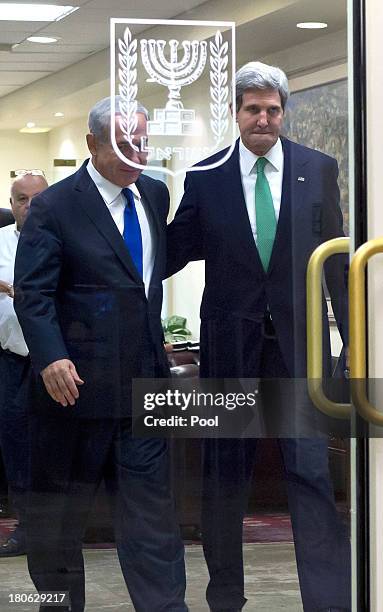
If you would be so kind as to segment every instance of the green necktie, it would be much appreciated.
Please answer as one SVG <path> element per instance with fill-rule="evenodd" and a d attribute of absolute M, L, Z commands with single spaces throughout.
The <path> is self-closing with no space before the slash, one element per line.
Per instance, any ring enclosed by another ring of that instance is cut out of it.
<path fill-rule="evenodd" d="M 269 161 L 264 157 L 259 157 L 256 163 L 257 175 L 255 190 L 256 222 L 257 234 L 257 247 L 265 272 L 267 272 L 274 242 L 276 230 L 276 220 L 273 202 L 269 184 L 264 172 L 265 165 Z"/>

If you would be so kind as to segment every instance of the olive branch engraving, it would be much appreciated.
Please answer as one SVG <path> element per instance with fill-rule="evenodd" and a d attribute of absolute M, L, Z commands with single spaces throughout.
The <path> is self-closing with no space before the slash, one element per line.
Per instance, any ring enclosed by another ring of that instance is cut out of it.
<path fill-rule="evenodd" d="M 228 85 L 227 87 L 228 73 L 227 69 L 228 61 L 228 42 L 222 43 L 222 33 L 218 30 L 215 35 L 214 40 L 210 42 L 210 82 L 211 80 L 210 93 L 211 97 L 210 108 L 212 118 L 210 124 L 214 136 L 216 147 L 221 143 L 228 128 L 228 107 L 227 103 L 228 95 Z"/>
<path fill-rule="evenodd" d="M 119 67 L 118 73 L 119 77 L 119 93 L 122 99 L 119 103 L 119 110 L 121 117 L 119 121 L 121 129 L 126 139 L 135 151 L 139 150 L 137 146 L 132 143 L 132 135 L 136 129 L 138 121 L 136 113 L 137 109 L 137 102 L 136 98 L 137 94 L 137 71 L 135 67 L 137 62 L 137 40 L 133 39 L 129 28 L 127 27 L 124 32 L 123 38 L 118 38 L 118 45 L 119 51 L 118 55 Z"/>

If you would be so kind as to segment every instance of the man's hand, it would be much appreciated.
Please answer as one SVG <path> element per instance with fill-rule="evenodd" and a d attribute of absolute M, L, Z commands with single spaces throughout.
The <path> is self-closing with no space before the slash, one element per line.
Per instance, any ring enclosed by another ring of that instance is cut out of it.
<path fill-rule="evenodd" d="M 0 293 L 4 293 L 13 299 L 14 295 L 13 285 L 6 282 L 0 280 Z"/>
<path fill-rule="evenodd" d="M 69 403 L 72 407 L 79 396 L 79 392 L 77 386 L 83 385 L 84 381 L 78 376 L 75 366 L 72 361 L 65 359 L 61 359 L 50 364 L 43 370 L 41 371 L 41 375 L 48 393 L 55 401 L 66 407 Z"/>

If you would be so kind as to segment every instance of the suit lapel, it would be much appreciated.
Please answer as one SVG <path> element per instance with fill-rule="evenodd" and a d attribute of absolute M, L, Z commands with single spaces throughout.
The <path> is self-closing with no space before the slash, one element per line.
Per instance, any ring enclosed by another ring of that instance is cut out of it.
<path fill-rule="evenodd" d="M 158 270 L 161 259 L 160 254 L 165 252 L 165 231 L 161 227 L 155 193 L 153 194 L 149 184 L 145 179 L 145 176 L 140 176 L 137 182 L 137 187 L 144 203 L 145 209 L 148 212 L 150 228 L 154 252 L 154 262 L 151 280 L 150 284 L 158 278 Z M 162 280 L 162 275 L 159 276 Z"/>
<path fill-rule="evenodd" d="M 131 276 L 138 284 L 143 285 L 143 282 L 130 256 L 129 252 L 121 235 L 104 201 L 86 169 L 87 160 L 80 169 L 74 187 L 78 194 L 78 201 L 84 211 L 107 241 L 114 252 Z"/>
<path fill-rule="evenodd" d="M 308 185 L 307 168 L 305 168 L 307 161 L 301 151 L 301 148 L 285 138 L 281 138 L 282 142 L 284 158 L 281 204 L 275 239 L 269 266 L 268 275 L 272 270 L 274 265 L 282 258 L 286 257 L 291 257 L 291 237 L 296 234 L 295 229 L 295 224 L 299 223 L 299 209 L 305 199 L 305 196 Z"/>
<path fill-rule="evenodd" d="M 238 244 L 239 255 L 242 260 L 248 262 L 252 268 L 257 267 L 263 274 L 264 271 L 254 239 L 248 214 L 243 189 L 240 170 L 239 157 L 239 140 L 237 140 L 233 153 L 227 162 L 219 167 L 219 171 L 223 173 L 224 177 L 222 184 L 223 188 L 222 207 L 225 211 L 229 229 L 234 241 Z"/>

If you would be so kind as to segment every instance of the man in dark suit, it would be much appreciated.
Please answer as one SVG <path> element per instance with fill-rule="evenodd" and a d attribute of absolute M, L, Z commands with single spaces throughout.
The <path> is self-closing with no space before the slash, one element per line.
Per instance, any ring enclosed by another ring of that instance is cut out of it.
<path fill-rule="evenodd" d="M 306 378 L 306 329 L 305 278 L 308 259 L 318 244 L 342 234 L 342 216 L 339 206 L 338 171 L 335 159 L 280 137 L 288 91 L 287 77 L 280 69 L 252 61 L 240 69 L 236 76 L 236 116 L 240 137 L 230 158 L 220 166 L 207 171 L 192 172 L 187 175 L 183 200 L 168 231 L 168 274 L 174 273 L 191 260 L 204 259 L 206 280 L 201 309 L 201 377 L 234 378 L 261 378 L 260 390 L 266 417 L 278 410 L 288 424 L 296 419 L 292 397 L 284 388 L 283 379 Z M 315 435 L 309 438 L 279 437 L 286 480 L 304 612 L 350 610 L 350 551 L 345 531 L 338 518 L 328 471 L 327 440 Z M 203 544 L 210 575 L 206 598 L 212 611 L 239 611 L 245 605 L 242 548 L 242 527 L 256 447 L 256 439 L 219 439 L 204 441 Z M 341 334 L 346 343 L 346 305 L 342 261 L 327 267 L 327 281 Z M 326 374 L 330 367 L 330 342 L 327 316 L 323 321 L 325 332 L 324 349 Z M 208 163 L 215 163 L 226 151 L 209 158 Z"/>
<path fill-rule="evenodd" d="M 114 500 L 117 549 L 121 566 L 135 609 L 139 612 L 187 611 L 184 601 L 185 583 L 183 549 L 175 519 L 168 478 L 168 458 L 166 441 L 158 439 L 134 439 L 131 434 L 131 390 L 133 377 L 169 376 L 161 326 L 162 280 L 165 264 L 165 229 L 169 203 L 168 191 L 163 183 L 141 175 L 141 171 L 120 159 L 113 150 L 110 137 L 111 120 L 116 122 L 116 142 L 127 159 L 145 165 L 147 111 L 139 105 L 132 143 L 128 142 L 121 129 L 119 114 L 111 118 L 111 101 L 106 97 L 90 110 L 87 143 L 92 156 L 75 174 L 54 185 L 34 200 L 20 239 L 15 265 L 15 306 L 30 353 L 35 375 L 31 382 L 33 397 L 33 411 L 30 417 L 32 487 L 28 523 L 27 551 L 30 574 L 38 591 L 69 592 L 71 612 L 83 611 L 85 603 L 84 572 L 81 541 L 91 502 L 101 478 L 105 477 Z"/>

